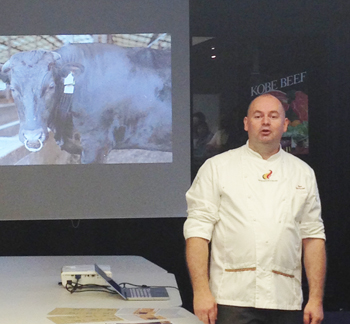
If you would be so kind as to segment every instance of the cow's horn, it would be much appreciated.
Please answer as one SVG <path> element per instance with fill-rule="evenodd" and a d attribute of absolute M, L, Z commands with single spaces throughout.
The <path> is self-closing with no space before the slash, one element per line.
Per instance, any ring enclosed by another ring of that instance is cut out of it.
<path fill-rule="evenodd" d="M 53 51 L 52 54 L 55 61 L 59 60 L 61 57 L 62 56 L 58 53 Z"/>

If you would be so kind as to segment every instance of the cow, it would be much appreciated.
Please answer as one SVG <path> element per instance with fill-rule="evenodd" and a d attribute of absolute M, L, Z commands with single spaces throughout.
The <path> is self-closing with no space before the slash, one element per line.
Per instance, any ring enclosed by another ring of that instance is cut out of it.
<path fill-rule="evenodd" d="M 48 137 L 49 130 L 54 131 L 56 143 L 64 150 L 72 154 L 81 154 L 81 164 L 103 163 L 105 158 L 112 149 L 142 149 L 162 151 L 172 151 L 171 59 L 170 50 L 159 50 L 148 48 L 126 48 L 111 44 L 91 43 L 89 44 L 68 44 L 54 51 L 36 50 L 14 54 L 2 67 L 2 73 L 7 77 L 20 120 L 19 138 L 28 150 L 34 152 L 41 149 Z"/>

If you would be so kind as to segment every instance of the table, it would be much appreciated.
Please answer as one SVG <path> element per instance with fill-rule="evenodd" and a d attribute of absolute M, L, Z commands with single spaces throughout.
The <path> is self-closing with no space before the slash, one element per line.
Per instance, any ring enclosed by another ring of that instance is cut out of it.
<path fill-rule="evenodd" d="M 179 291 L 174 288 L 167 288 L 170 297 L 169 301 L 125 301 L 121 297 L 101 292 L 88 292 L 71 294 L 58 284 L 60 280 L 60 272 L 62 267 L 68 265 L 98 264 L 111 266 L 112 276 L 117 282 L 127 281 L 136 284 L 160 285 L 177 287 L 175 276 L 160 267 L 140 256 L 48 256 L 40 257 L 33 256 L 29 257 L 0 257 L 0 324 L 53 324 L 54 322 L 48 318 L 48 314 L 56 308 L 81 308 L 85 309 L 96 308 L 115 308 L 119 309 L 138 308 L 175 309 L 181 314 L 180 318 L 169 319 L 175 324 L 186 324 L 201 323 L 193 314 L 180 307 L 182 303 Z"/>

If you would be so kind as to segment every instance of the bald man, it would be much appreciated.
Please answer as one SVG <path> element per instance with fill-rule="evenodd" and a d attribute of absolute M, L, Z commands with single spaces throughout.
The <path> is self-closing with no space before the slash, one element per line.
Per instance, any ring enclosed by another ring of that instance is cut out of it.
<path fill-rule="evenodd" d="M 314 172 L 306 163 L 281 149 L 280 140 L 288 125 L 283 107 L 278 99 L 267 93 L 253 100 L 244 119 L 244 126 L 249 138 L 246 145 L 211 158 L 202 166 L 186 196 L 188 207 L 188 217 L 184 226 L 184 234 L 186 241 L 186 256 L 194 294 L 194 312 L 204 324 L 295 324 L 303 320 L 304 324 L 319 324 L 323 318 L 323 308 L 322 303 L 326 263 L 324 226 L 321 216 L 321 206 Z M 301 286 L 302 268 L 302 251 L 309 287 L 309 299 L 301 317 L 302 295 Z"/>

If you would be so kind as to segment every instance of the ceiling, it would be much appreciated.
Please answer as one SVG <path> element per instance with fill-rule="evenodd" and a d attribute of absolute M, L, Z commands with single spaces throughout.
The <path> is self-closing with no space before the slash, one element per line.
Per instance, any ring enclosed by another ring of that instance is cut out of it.
<path fill-rule="evenodd" d="M 316 34 L 327 29 L 332 22 L 343 19 L 348 19 L 350 10 L 349 2 L 345 0 L 253 0 L 218 0 L 212 1 L 194 0 L 190 0 L 190 23 L 192 36 L 207 36 L 225 37 L 226 39 L 248 37 L 257 38 L 271 35 L 288 37 L 288 35 L 299 34 L 304 34 L 311 35 Z"/>
<path fill-rule="evenodd" d="M 295 71 L 301 71 L 309 67 L 312 61 L 322 62 L 323 51 L 327 46 L 329 39 L 335 36 L 338 30 L 345 30 L 341 25 L 350 21 L 350 2 L 346 0 L 232 0 L 218 0 L 212 1 L 190 0 L 190 33 L 192 37 L 191 64 L 191 71 L 192 91 L 198 93 L 221 93 L 225 88 L 227 93 L 234 92 L 235 85 L 250 83 L 243 78 L 252 78 L 256 73 L 263 80 L 270 80 L 271 75 L 287 74 Z"/>
<path fill-rule="evenodd" d="M 0 36 L 0 63 L 6 62 L 12 55 L 22 51 L 28 51 L 37 49 L 54 50 L 66 44 L 75 42 L 80 43 L 88 43 L 95 42 L 115 44 L 126 47 L 142 47 L 161 48 L 163 49 L 170 48 L 171 44 L 170 34 L 151 34 L 130 34 L 88 35 L 37 35 L 15 36 Z"/>

